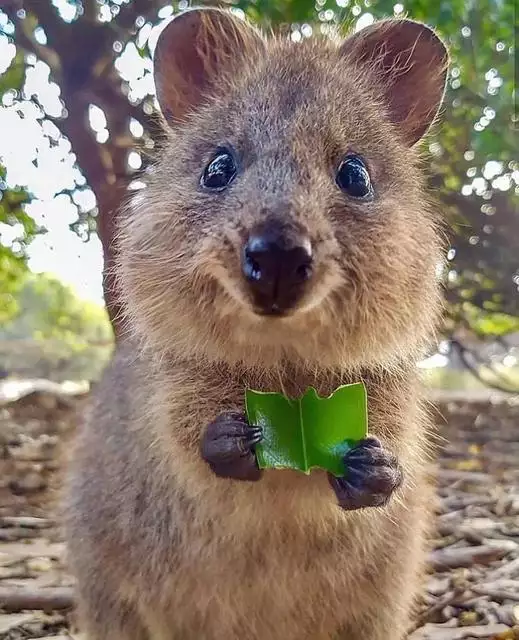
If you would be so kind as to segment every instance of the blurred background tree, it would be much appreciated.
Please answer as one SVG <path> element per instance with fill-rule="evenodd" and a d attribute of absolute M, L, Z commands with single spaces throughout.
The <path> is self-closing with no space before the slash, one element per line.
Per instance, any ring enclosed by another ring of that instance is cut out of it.
<path fill-rule="evenodd" d="M 17 279 L 16 310 L 0 329 L 0 361 L 7 372 L 16 372 L 18 377 L 36 377 L 62 382 L 68 380 L 96 380 L 109 360 L 113 345 L 111 326 L 102 307 L 94 303 L 80 300 L 73 290 L 55 279 L 44 274 L 34 274 L 27 271 Z"/>
<path fill-rule="evenodd" d="M 325 33 L 358 29 L 380 17 L 406 15 L 435 27 L 450 47 L 452 58 L 448 91 L 442 123 L 427 141 L 424 150 L 434 195 L 447 218 L 450 245 L 443 275 L 448 305 L 443 333 L 464 363 L 479 373 L 480 341 L 505 344 L 503 353 L 508 354 L 507 340 L 519 333 L 519 171 L 515 103 L 514 67 L 516 19 L 513 0 L 409 0 L 402 2 L 379 0 L 240 0 L 225 2 L 197 2 L 230 7 L 263 27 L 284 32 L 296 42 L 318 31 Z M 160 145 L 161 137 L 155 111 L 151 56 L 158 32 L 157 27 L 190 4 L 185 1 L 172 3 L 164 0 L 0 0 L 0 37 L 12 43 L 11 58 L 0 80 L 0 108 L 31 114 L 53 145 L 69 140 L 77 167 L 77 181 L 61 190 L 75 204 L 86 182 L 95 195 L 95 205 L 87 209 L 77 204 L 77 218 L 69 227 L 87 241 L 97 231 L 102 241 L 105 263 L 104 291 L 109 313 L 118 332 L 118 311 L 109 270 L 113 262 L 113 224 L 117 210 Z M 32 196 L 23 187 L 9 182 L 9 167 L 0 166 L 0 223 L 18 226 L 20 237 L 0 244 L 0 320 L 15 313 L 25 279 L 26 247 L 37 234 L 44 232 L 23 208 Z M 58 93 L 61 106 L 57 113 L 45 107 L 38 94 L 27 89 L 27 73 L 37 67 L 46 74 Z M 511 380 L 497 378 L 493 384 L 510 389 Z M 483 355 L 495 358 L 493 350 Z"/>

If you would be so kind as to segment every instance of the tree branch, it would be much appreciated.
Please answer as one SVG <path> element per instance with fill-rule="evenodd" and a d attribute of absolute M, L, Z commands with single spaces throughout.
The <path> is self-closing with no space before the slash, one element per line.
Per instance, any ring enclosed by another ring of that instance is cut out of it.
<path fill-rule="evenodd" d="M 98 17 L 99 3 L 95 0 L 83 0 L 84 16 L 89 22 L 96 22 Z"/>
<path fill-rule="evenodd" d="M 135 21 L 138 16 L 142 16 L 147 22 L 154 14 L 157 18 L 158 11 L 162 8 L 168 5 L 168 2 L 161 0 L 133 0 L 130 3 L 122 6 L 117 17 L 117 27 L 125 31 L 126 31 L 135 27 Z"/>
<path fill-rule="evenodd" d="M 59 56 L 49 47 L 38 43 L 32 36 L 33 29 L 28 28 L 28 17 L 21 19 L 18 15 L 16 10 L 12 7 L 5 7 L 4 10 L 10 20 L 14 24 L 16 32 L 16 36 L 15 40 L 18 45 L 28 53 L 32 53 L 39 59 L 46 63 L 51 69 L 53 75 L 59 78 L 61 67 Z"/>
<path fill-rule="evenodd" d="M 519 393 L 519 388 L 514 388 L 510 386 L 504 386 L 495 382 L 487 380 L 482 377 L 478 367 L 473 364 L 467 356 L 468 353 L 471 353 L 477 361 L 477 356 L 472 351 L 466 347 L 457 339 L 452 339 L 451 343 L 456 349 L 463 364 L 472 375 L 485 386 L 504 393 L 515 394 Z M 499 374 L 492 369 L 493 375 L 507 383 L 510 381 L 505 381 Z"/>
<path fill-rule="evenodd" d="M 23 8 L 35 16 L 39 24 L 44 30 L 50 43 L 50 46 L 61 55 L 66 41 L 68 41 L 66 31 L 70 25 L 66 24 L 60 17 L 57 10 L 50 0 L 19 0 L 19 8 Z"/>

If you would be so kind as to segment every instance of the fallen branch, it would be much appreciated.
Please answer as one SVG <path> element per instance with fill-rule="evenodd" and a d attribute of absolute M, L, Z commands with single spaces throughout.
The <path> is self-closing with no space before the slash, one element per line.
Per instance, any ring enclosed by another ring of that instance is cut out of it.
<path fill-rule="evenodd" d="M 429 565 L 434 569 L 440 571 L 448 569 L 457 568 L 471 567 L 476 564 L 488 564 L 503 557 L 515 548 L 505 543 L 492 545 L 488 544 L 468 547 L 460 547 L 441 549 L 433 551 L 429 556 Z"/>
<path fill-rule="evenodd" d="M 453 590 L 446 593 L 427 609 L 417 620 L 413 630 L 420 628 L 440 612 L 447 606 L 453 604 L 463 592 L 462 588 L 457 590 Z"/>
<path fill-rule="evenodd" d="M 31 538 L 35 538 L 41 535 L 40 531 L 33 529 L 29 529 L 21 527 L 10 527 L 4 529 L 0 527 L 0 542 L 13 542 L 22 540 L 26 540 Z"/>
<path fill-rule="evenodd" d="M 519 557 L 507 563 L 502 565 L 486 575 L 486 580 L 495 580 L 503 578 L 508 578 L 515 575 L 519 576 Z"/>
<path fill-rule="evenodd" d="M 489 586 L 481 585 L 473 585 L 470 589 L 474 592 L 481 595 L 487 595 L 494 600 L 499 601 L 505 600 L 509 600 L 519 602 L 519 591 L 513 592 L 505 589 L 493 588 Z"/>
<path fill-rule="evenodd" d="M 469 638 L 487 639 L 490 640 L 499 634 L 511 631 L 509 626 L 502 624 L 498 624 L 479 626 L 473 626 L 449 628 L 442 626 L 428 624 L 409 636 L 408 640 L 463 640 Z"/>
<path fill-rule="evenodd" d="M 0 527 L 20 527 L 34 529 L 42 529 L 51 527 L 54 523 L 51 519 L 27 516 L 5 516 L 0 518 Z"/>
<path fill-rule="evenodd" d="M 437 480 L 452 481 L 462 481 L 477 484 L 487 484 L 493 482 L 493 477 L 489 474 L 480 472 L 456 470 L 452 469 L 439 469 L 436 474 Z"/>
<path fill-rule="evenodd" d="M 34 620 L 34 614 L 15 614 L 11 615 L 2 615 L 0 618 L 0 637 L 4 638 L 5 637 L 9 638 L 13 637 L 8 633 L 13 630 L 19 629 L 19 627 Z"/>
<path fill-rule="evenodd" d="M 496 500 L 492 497 L 465 494 L 463 495 L 452 495 L 441 499 L 440 502 L 442 508 L 446 513 L 450 510 L 456 510 L 463 509 L 470 506 L 484 506 L 494 504 Z"/>
<path fill-rule="evenodd" d="M 11 588 L 0 587 L 0 608 L 8 613 L 15 613 L 27 610 L 36 610 L 49 611 L 69 609 L 74 606 L 73 588 L 69 587 L 47 587 L 39 589 Z"/>

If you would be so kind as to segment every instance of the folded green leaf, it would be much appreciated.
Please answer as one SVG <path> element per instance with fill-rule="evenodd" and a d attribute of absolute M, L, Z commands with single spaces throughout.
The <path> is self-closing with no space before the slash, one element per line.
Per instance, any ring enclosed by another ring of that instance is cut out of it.
<path fill-rule="evenodd" d="M 289 468 L 298 470 L 308 474 L 312 468 L 318 467 L 327 470 L 336 476 L 343 476 L 345 472 L 343 456 L 358 441 L 366 437 L 367 429 L 367 396 L 363 382 L 341 386 L 327 398 L 320 398 L 314 388 L 309 388 L 303 396 L 297 399 L 290 399 L 279 393 L 246 390 L 246 409 L 249 423 L 263 428 L 263 440 L 255 449 L 260 468 Z"/>

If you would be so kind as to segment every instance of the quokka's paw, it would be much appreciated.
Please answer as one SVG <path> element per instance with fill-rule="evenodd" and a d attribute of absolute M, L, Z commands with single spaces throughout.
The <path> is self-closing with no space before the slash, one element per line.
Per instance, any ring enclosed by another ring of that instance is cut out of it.
<path fill-rule="evenodd" d="M 256 481 L 260 479 L 262 473 L 258 466 L 254 450 L 255 445 L 261 441 L 262 435 L 261 429 L 257 427 L 250 427 L 244 414 L 237 413 L 225 413 L 217 417 L 213 422 L 209 424 L 204 433 L 201 444 L 201 456 L 209 465 L 214 473 L 220 477 L 241 480 Z"/>
<path fill-rule="evenodd" d="M 370 507 L 381 507 L 386 505 L 394 491 L 402 484 L 403 472 L 396 456 L 383 448 L 379 440 L 373 437 L 367 437 L 345 454 L 344 459 L 346 473 L 345 477 L 335 477 L 330 474 L 328 475 L 330 483 L 335 492 L 340 507 L 347 510 L 352 510 Z"/>

